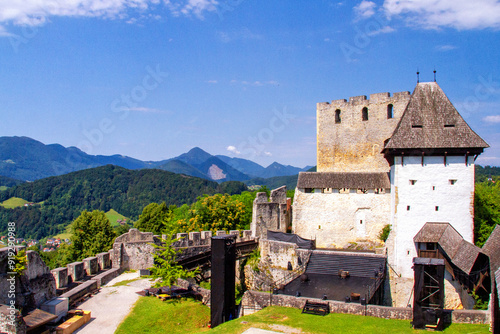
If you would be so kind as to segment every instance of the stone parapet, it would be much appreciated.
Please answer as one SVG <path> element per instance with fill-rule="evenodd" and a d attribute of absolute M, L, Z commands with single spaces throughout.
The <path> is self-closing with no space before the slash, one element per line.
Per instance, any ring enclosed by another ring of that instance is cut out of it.
<path fill-rule="evenodd" d="M 104 252 L 96 255 L 98 263 L 99 270 L 102 270 L 110 268 L 111 264 L 110 257 L 110 253 L 108 252 Z"/>
<path fill-rule="evenodd" d="M 59 289 L 67 286 L 68 284 L 68 270 L 67 266 L 62 268 L 58 268 L 51 270 L 51 274 L 52 274 L 55 280 L 55 285 L 56 289 Z"/>
<path fill-rule="evenodd" d="M 74 262 L 67 265 L 68 271 L 68 277 L 71 278 L 71 282 L 75 282 L 80 280 L 84 278 L 85 275 L 84 264 L 83 262 Z"/>
<path fill-rule="evenodd" d="M 99 270 L 98 262 L 98 258 L 96 257 L 90 257 L 83 259 L 85 273 L 90 276 L 93 275 L 95 275 Z"/>

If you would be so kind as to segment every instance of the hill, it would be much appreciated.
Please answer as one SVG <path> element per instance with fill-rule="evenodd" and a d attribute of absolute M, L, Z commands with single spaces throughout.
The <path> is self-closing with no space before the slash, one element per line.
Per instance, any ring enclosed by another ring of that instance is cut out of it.
<path fill-rule="evenodd" d="M 23 181 L 0 175 L 0 187 L 6 187 L 4 188 L 12 187 L 19 184 L 23 183 Z"/>
<path fill-rule="evenodd" d="M 19 185 L 0 192 L 0 202 L 16 197 L 35 203 L 43 202 L 43 206 L 39 204 L 27 207 L 19 207 L 8 209 L 0 206 L 0 234 L 5 234 L 7 223 L 11 221 L 16 223 L 16 232 L 18 237 L 41 239 L 46 236 L 53 235 L 63 231 L 68 224 L 80 215 L 81 211 L 98 209 L 106 212 L 112 209 L 131 219 L 136 220 L 145 206 L 153 202 L 165 202 L 169 205 L 176 205 L 189 204 L 195 201 L 197 197 L 206 194 L 224 193 L 235 194 L 248 189 L 242 182 L 229 182 L 221 183 L 155 169 L 130 170 L 116 166 L 108 165 L 100 167 L 74 172 L 60 176 L 51 177 Z"/>

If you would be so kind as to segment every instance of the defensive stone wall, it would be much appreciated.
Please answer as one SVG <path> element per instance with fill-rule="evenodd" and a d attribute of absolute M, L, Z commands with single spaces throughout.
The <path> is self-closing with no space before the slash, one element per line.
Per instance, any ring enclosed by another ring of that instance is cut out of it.
<path fill-rule="evenodd" d="M 272 190 L 269 199 L 266 193 L 263 192 L 257 193 L 256 197 L 253 203 L 252 219 L 251 226 L 252 236 L 260 238 L 267 238 L 267 232 L 268 230 L 280 232 L 286 232 L 288 227 L 291 223 L 292 211 L 292 207 L 286 196 L 286 186 L 282 186 L 282 187 Z"/>
<path fill-rule="evenodd" d="M 384 141 L 391 136 L 403 113 L 410 99 L 410 92 L 399 92 L 392 95 L 385 93 L 372 94 L 368 100 L 366 96 L 349 97 L 349 101 L 343 99 L 330 102 L 317 103 L 317 172 L 389 172 L 389 165 L 382 154 L 380 153 L 384 146 Z"/>

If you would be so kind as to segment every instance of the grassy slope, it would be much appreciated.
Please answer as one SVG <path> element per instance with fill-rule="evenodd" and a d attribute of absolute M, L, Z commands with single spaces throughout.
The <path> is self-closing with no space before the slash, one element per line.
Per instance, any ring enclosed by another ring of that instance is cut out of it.
<path fill-rule="evenodd" d="M 156 298 L 152 297 L 140 297 L 129 316 L 120 325 L 114 334 L 158 333 L 159 334 L 169 333 L 170 334 L 193 333 L 205 331 L 209 331 L 208 325 L 210 317 L 210 311 L 208 307 L 192 300 L 184 300 L 181 302 L 178 300 L 167 301 L 163 302 Z"/>
<path fill-rule="evenodd" d="M 11 198 L 10 198 L 1 203 L 0 205 L 6 208 L 12 208 L 24 206 L 24 204 L 28 203 L 29 202 L 21 198 L 13 197 Z"/>
<path fill-rule="evenodd" d="M 211 330 L 210 333 L 239 334 L 251 327 L 260 328 L 268 330 L 280 330 L 275 325 L 283 326 L 300 329 L 304 332 L 311 333 L 351 333 L 355 334 L 364 333 L 379 333 L 383 334 L 398 333 L 422 333 L 422 331 L 413 329 L 409 321 L 385 319 L 344 314 L 330 314 L 323 317 L 305 314 L 301 314 L 301 310 L 290 308 L 273 306 L 251 315 L 227 322 Z M 141 297 L 136 304 L 132 312 L 118 328 L 115 334 L 142 333 L 198 333 L 208 331 L 207 325 L 210 319 L 210 312 L 209 308 L 197 302 L 190 300 L 162 302 L 154 297 Z M 446 334 L 459 333 L 490 333 L 487 325 L 452 324 L 442 332 Z"/>
<path fill-rule="evenodd" d="M 109 219 L 112 226 L 116 226 L 118 225 L 117 220 L 126 218 L 128 223 L 129 221 L 130 223 L 130 219 L 122 215 L 113 209 L 111 209 L 107 212 L 106 213 L 106 217 Z"/>
<path fill-rule="evenodd" d="M 9 188 L 6 186 L 0 186 L 0 191 L 6 190 Z"/>

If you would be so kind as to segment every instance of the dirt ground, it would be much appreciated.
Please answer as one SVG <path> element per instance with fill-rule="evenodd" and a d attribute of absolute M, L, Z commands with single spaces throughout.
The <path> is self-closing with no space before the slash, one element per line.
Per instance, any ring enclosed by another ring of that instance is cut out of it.
<path fill-rule="evenodd" d="M 113 287 L 114 284 L 121 281 L 135 279 L 139 278 L 139 272 L 135 273 L 125 273 L 117 277 L 101 288 L 100 292 L 96 294 L 83 303 L 78 306 L 79 309 L 87 310 L 91 310 L 91 321 L 73 333 L 82 334 L 113 334 L 119 325 L 126 317 L 139 297 L 139 295 L 135 293 L 151 286 L 149 279 L 141 279 L 131 282 L 126 285 Z"/>

